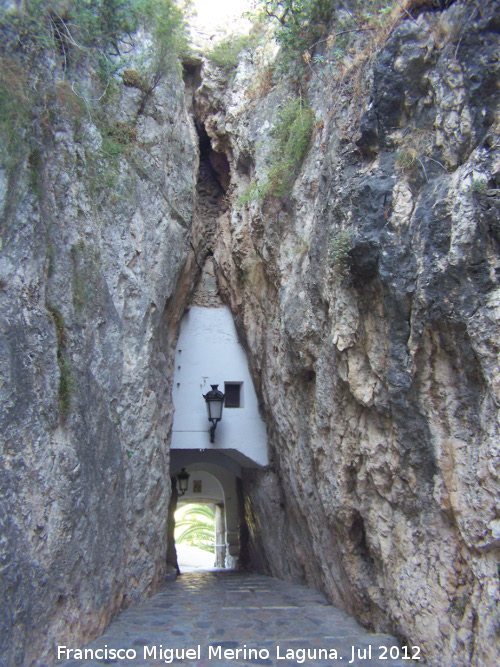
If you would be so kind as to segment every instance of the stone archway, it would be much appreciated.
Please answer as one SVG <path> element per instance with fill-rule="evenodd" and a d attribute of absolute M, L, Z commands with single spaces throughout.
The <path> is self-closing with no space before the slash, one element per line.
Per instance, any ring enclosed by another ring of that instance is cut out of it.
<path fill-rule="evenodd" d="M 213 506 L 216 520 L 216 560 L 217 566 L 231 569 L 237 566 L 240 551 L 239 534 L 239 519 L 240 513 L 237 480 L 240 476 L 238 467 L 229 463 L 222 465 L 223 461 L 211 462 L 204 453 L 191 450 L 172 452 L 171 473 L 173 477 L 181 468 L 185 468 L 190 475 L 187 492 L 180 498 L 176 498 L 173 511 L 184 504 L 194 503 L 205 504 Z M 173 536 L 172 527 L 169 531 L 169 554 L 173 553 L 171 547 Z M 172 512 L 168 512 L 171 523 L 173 518 Z"/>

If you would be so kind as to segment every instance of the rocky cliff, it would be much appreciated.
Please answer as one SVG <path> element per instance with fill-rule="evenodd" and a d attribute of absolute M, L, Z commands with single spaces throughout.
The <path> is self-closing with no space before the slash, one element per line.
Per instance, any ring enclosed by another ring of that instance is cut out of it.
<path fill-rule="evenodd" d="M 106 112 L 115 124 L 105 132 L 84 102 L 102 92 L 69 85 L 55 60 L 48 67 L 57 79 L 57 102 L 39 115 L 37 142 L 14 167 L 0 170 L 1 237 L 0 262 L 1 524 L 1 655 L 5 665 L 46 664 L 55 643 L 78 644 L 99 632 L 117 609 L 153 591 L 165 576 L 173 347 L 178 325 L 206 253 L 213 253 L 221 293 L 233 312 L 266 419 L 273 463 L 269 470 L 247 474 L 243 484 L 250 565 L 277 576 L 311 583 L 370 627 L 390 630 L 440 665 L 494 665 L 499 651 L 500 466 L 498 413 L 500 394 L 498 359 L 500 163 L 498 105 L 500 11 L 496 2 L 456 2 L 445 12 L 405 16 L 381 33 L 353 32 L 339 57 L 335 40 L 323 40 L 304 80 L 280 75 L 269 44 L 243 53 L 235 70 L 194 63 L 185 64 L 186 91 L 173 72 L 146 98 L 134 70 L 116 79 Z M 279 118 L 292 100 L 314 120 L 306 156 L 279 193 L 271 179 Z M 327 30 L 342 33 L 341 11 Z"/>
<path fill-rule="evenodd" d="M 277 77 L 257 94 L 255 68 L 266 71 L 257 54 L 247 54 L 228 83 L 217 68 L 205 68 L 196 103 L 215 149 L 226 154 L 231 168 L 231 211 L 219 218 L 214 252 L 222 288 L 246 345 L 266 416 L 273 457 L 272 471 L 249 475 L 244 483 L 252 562 L 273 575 L 303 580 L 328 592 L 330 598 L 373 627 L 392 630 L 440 665 L 494 665 L 499 651 L 499 374 L 498 360 L 500 167 L 498 109 L 500 11 L 496 3 L 456 3 L 443 13 L 425 13 L 405 19 L 375 46 L 373 36 L 355 35 L 350 53 L 334 72 L 311 69 L 308 83 L 301 89 Z M 308 154 L 292 189 L 280 197 L 266 195 L 265 179 L 273 163 L 272 151 L 280 110 L 297 97 L 312 106 L 316 120 Z"/>
<path fill-rule="evenodd" d="M 37 128 L 35 148 L 0 171 L 1 234 L 0 285 L 1 341 L 0 345 L 1 439 L 1 550 L 0 664 L 5 665 L 49 664 L 54 644 L 79 645 L 102 630 L 116 610 L 155 590 L 165 577 L 166 525 L 170 488 L 168 440 L 172 417 L 169 379 L 172 375 L 170 348 L 174 341 L 176 307 L 182 309 L 182 295 L 174 296 L 189 249 L 198 158 L 197 137 L 186 108 L 181 77 L 173 73 L 146 98 L 133 71 L 114 77 L 112 94 L 102 110 L 110 123 L 98 122 L 96 105 L 87 101 L 102 94 L 103 87 L 88 63 L 63 73 L 61 57 L 48 65 L 58 94 Z"/>

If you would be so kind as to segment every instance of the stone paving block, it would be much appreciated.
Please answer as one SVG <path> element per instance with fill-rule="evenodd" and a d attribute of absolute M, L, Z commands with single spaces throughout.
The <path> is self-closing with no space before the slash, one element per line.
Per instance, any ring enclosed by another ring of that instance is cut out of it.
<path fill-rule="evenodd" d="M 136 651 L 136 660 L 123 659 L 58 661 L 57 665 L 63 667 L 94 667 L 110 664 L 120 667 L 150 667 L 169 664 L 192 667 L 253 667 L 258 664 L 273 667 L 301 666 L 315 667 L 415 667 L 416 663 L 398 658 L 379 660 L 379 646 L 394 647 L 393 654 L 400 650 L 396 638 L 380 633 L 369 633 L 346 613 L 330 605 L 321 594 L 305 587 L 286 583 L 263 576 L 232 572 L 190 572 L 165 585 L 160 592 L 145 603 L 121 612 L 101 637 L 88 644 L 87 648 L 131 649 Z M 168 662 L 169 651 L 180 651 L 199 646 L 202 659 L 181 659 Z M 157 648 L 157 658 L 150 653 L 144 658 L 144 646 Z M 220 652 L 210 658 L 209 647 L 216 651 L 220 645 Z M 333 650 L 337 651 L 337 659 L 330 659 Z M 225 651 L 240 651 L 239 657 L 229 653 Z M 250 654 L 250 649 L 257 650 L 257 656 Z M 161 656 L 160 650 L 168 652 Z"/>

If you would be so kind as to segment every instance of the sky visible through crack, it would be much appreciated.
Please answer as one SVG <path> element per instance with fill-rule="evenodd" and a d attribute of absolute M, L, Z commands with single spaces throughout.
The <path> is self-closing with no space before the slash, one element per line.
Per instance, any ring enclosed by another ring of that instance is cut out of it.
<path fill-rule="evenodd" d="M 255 4 L 255 0 L 194 0 L 194 7 L 196 11 L 196 16 L 192 19 L 192 23 L 196 29 L 206 33 L 212 31 L 223 28 L 228 29 L 233 22 L 239 18 Z"/>

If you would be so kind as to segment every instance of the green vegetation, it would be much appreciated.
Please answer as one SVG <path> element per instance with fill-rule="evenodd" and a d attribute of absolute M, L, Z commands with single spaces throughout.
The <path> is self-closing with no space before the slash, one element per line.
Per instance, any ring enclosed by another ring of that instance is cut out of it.
<path fill-rule="evenodd" d="M 32 65 L 38 57 L 48 51 L 62 55 L 64 69 L 71 69 L 89 50 L 101 56 L 100 67 L 106 69 L 110 62 L 109 56 L 121 56 L 133 46 L 133 35 L 141 26 L 151 34 L 153 46 L 152 54 L 156 67 L 165 67 L 164 59 L 174 60 L 186 50 L 188 45 L 188 28 L 184 17 L 190 3 L 185 2 L 181 5 L 172 0 L 66 0 L 63 4 L 50 0 L 24 0 L 24 8 L 14 6 L 0 15 L 0 36 L 5 52 L 23 55 L 23 62 Z"/>
<path fill-rule="evenodd" d="M 268 178 L 268 192 L 276 196 L 283 196 L 289 191 L 293 182 L 299 171 L 308 148 L 312 134 L 315 119 L 314 112 L 300 97 L 290 101 L 279 113 L 277 122 L 271 134 L 274 138 L 276 143 L 273 153 L 272 163 Z"/>
<path fill-rule="evenodd" d="M 99 281 L 100 271 L 99 256 L 97 252 L 81 241 L 72 248 L 71 254 L 73 266 L 72 287 L 73 304 L 76 314 L 80 315 L 87 309 L 97 306 L 99 302 Z"/>
<path fill-rule="evenodd" d="M 75 268 L 73 272 L 72 288 L 73 296 L 73 305 L 77 314 L 81 314 L 87 305 L 92 301 L 94 288 L 91 281 L 91 277 L 86 269 L 87 268 L 79 269 Z"/>
<path fill-rule="evenodd" d="M 401 170 L 406 171 L 412 169 L 418 159 L 418 153 L 414 148 L 410 147 L 406 147 L 396 152 L 396 159 L 395 166 Z"/>
<path fill-rule="evenodd" d="M 282 49 L 282 54 L 285 65 L 289 65 L 293 61 L 299 61 L 304 51 L 308 49 L 326 33 L 326 27 L 332 16 L 334 0 L 264 0 L 261 5 L 267 18 L 275 24 L 275 36 Z"/>
<path fill-rule="evenodd" d="M 237 67 L 243 52 L 256 49 L 265 39 L 265 20 L 261 14 L 248 12 L 245 16 L 252 21 L 252 26 L 250 32 L 246 34 L 229 35 L 215 44 L 211 50 L 206 55 L 212 64 L 222 69 L 230 71 Z"/>
<path fill-rule="evenodd" d="M 305 239 L 299 239 L 299 240 L 295 245 L 293 249 L 293 253 L 298 256 L 301 255 L 305 255 L 309 250 L 309 243 L 304 240 Z"/>
<path fill-rule="evenodd" d="M 58 357 L 58 364 L 60 372 L 59 390 L 58 394 L 59 398 L 59 405 L 60 411 L 63 416 L 67 416 L 70 412 L 71 408 L 71 398 L 74 387 L 74 377 L 69 359 L 65 355 L 61 358 Z"/>
<path fill-rule="evenodd" d="M 105 154 L 112 156 L 120 155 L 127 151 L 132 144 L 134 144 L 137 138 L 137 134 L 134 124 L 118 122 L 115 124 L 108 124 L 103 118 L 103 138 L 102 149 Z"/>
<path fill-rule="evenodd" d="M 308 149 L 314 127 L 315 117 L 314 112 L 302 98 L 293 98 L 279 111 L 277 121 L 271 133 L 274 141 L 267 178 L 262 183 L 252 182 L 238 201 L 238 205 L 242 206 L 251 201 L 265 198 L 270 195 L 278 197 L 283 197 L 289 193 L 298 174 Z"/>
<path fill-rule="evenodd" d="M 63 316 L 59 310 L 56 306 L 48 305 L 47 308 L 49 311 L 54 322 L 55 327 L 56 331 L 56 335 L 58 344 L 58 350 L 65 349 L 66 343 L 66 329 L 64 320 Z"/>
<path fill-rule="evenodd" d="M 464 615 L 466 610 L 469 603 L 469 595 L 466 593 L 453 597 L 450 605 L 450 609 L 451 613 L 461 619 Z"/>
<path fill-rule="evenodd" d="M 118 82 L 114 75 L 127 67 L 127 54 L 133 45 L 134 33 L 141 27 L 150 33 L 151 39 L 138 75 L 143 83 L 143 104 L 162 78 L 172 71 L 180 71 L 179 58 L 188 50 L 188 29 L 184 14 L 187 3 L 182 7 L 173 0 L 67 0 L 63 3 L 52 0 L 25 0 L 19 7 L 14 3 L 0 14 L 0 68 L 0 166 L 13 168 L 31 152 L 38 150 L 38 172 L 42 166 L 43 152 L 39 149 L 51 134 L 51 127 L 58 114 L 63 113 L 77 126 L 87 116 L 102 130 L 99 122 L 106 118 L 104 153 L 116 154 L 122 139 L 119 128 L 112 130 L 106 107 Z"/>
<path fill-rule="evenodd" d="M 173 0 L 136 0 L 139 14 L 144 17 L 144 26 L 152 36 L 151 46 L 149 54 L 149 63 L 144 74 L 149 81 L 152 89 L 156 87 L 163 77 L 173 70 L 181 71 L 180 57 L 186 55 L 189 49 L 189 29 L 185 17 L 190 3 L 186 0 L 181 7 Z"/>
<path fill-rule="evenodd" d="M 262 199 L 266 196 L 267 192 L 265 187 L 261 186 L 256 182 L 254 180 L 240 197 L 237 203 L 239 207 L 243 206 L 252 201 Z"/>
<path fill-rule="evenodd" d="M 193 504 L 180 508 L 176 513 L 175 540 L 176 544 L 185 543 L 192 546 L 214 553 L 215 549 L 215 519 L 213 511 L 207 505 Z"/>
<path fill-rule="evenodd" d="M 475 178 L 472 182 L 470 189 L 471 194 L 476 195 L 483 195 L 487 193 L 488 187 L 487 180 L 484 178 Z"/>
<path fill-rule="evenodd" d="M 329 252 L 330 264 L 334 271 L 335 276 L 341 280 L 345 280 L 349 274 L 349 253 L 352 247 L 352 243 L 350 235 L 345 230 L 338 230 L 330 242 Z"/>
<path fill-rule="evenodd" d="M 27 75 L 21 64 L 16 63 L 13 59 L 6 55 L 0 58 L 0 167 L 10 166 L 11 159 L 19 154 L 23 141 L 24 134 L 29 122 L 29 101 L 25 91 L 27 83 Z"/>
<path fill-rule="evenodd" d="M 55 326 L 57 342 L 57 361 L 59 369 L 59 377 L 58 398 L 60 414 L 64 417 L 69 414 L 71 407 L 71 398 L 74 387 L 74 378 L 69 359 L 68 359 L 66 350 L 67 338 L 65 322 L 62 314 L 59 309 L 55 306 L 47 304 L 47 308 L 53 320 Z"/>
<path fill-rule="evenodd" d="M 252 32 L 247 35 L 230 36 L 217 43 L 207 55 L 210 61 L 217 66 L 226 69 L 234 69 L 238 64 L 242 52 L 250 49 L 254 49 L 258 44 L 260 40 L 259 34 Z"/>
<path fill-rule="evenodd" d="M 42 176 L 41 178 L 42 166 L 42 157 L 41 152 L 37 147 L 31 150 L 28 156 L 28 163 L 31 188 L 38 198 L 41 196 Z"/>
<path fill-rule="evenodd" d="M 275 38 L 281 47 L 282 61 L 282 68 L 287 70 L 292 66 L 304 68 L 306 66 L 316 74 L 327 70 L 344 55 L 347 46 L 349 33 L 375 29 L 385 26 L 394 8 L 398 8 L 401 15 L 405 10 L 401 9 L 399 0 L 347 0 L 341 4 L 333 0 L 261 0 L 260 5 L 263 16 L 274 25 Z M 336 21 L 335 11 L 339 6 L 343 10 L 341 22 Z M 318 45 L 323 45 L 322 53 L 314 53 Z"/>

